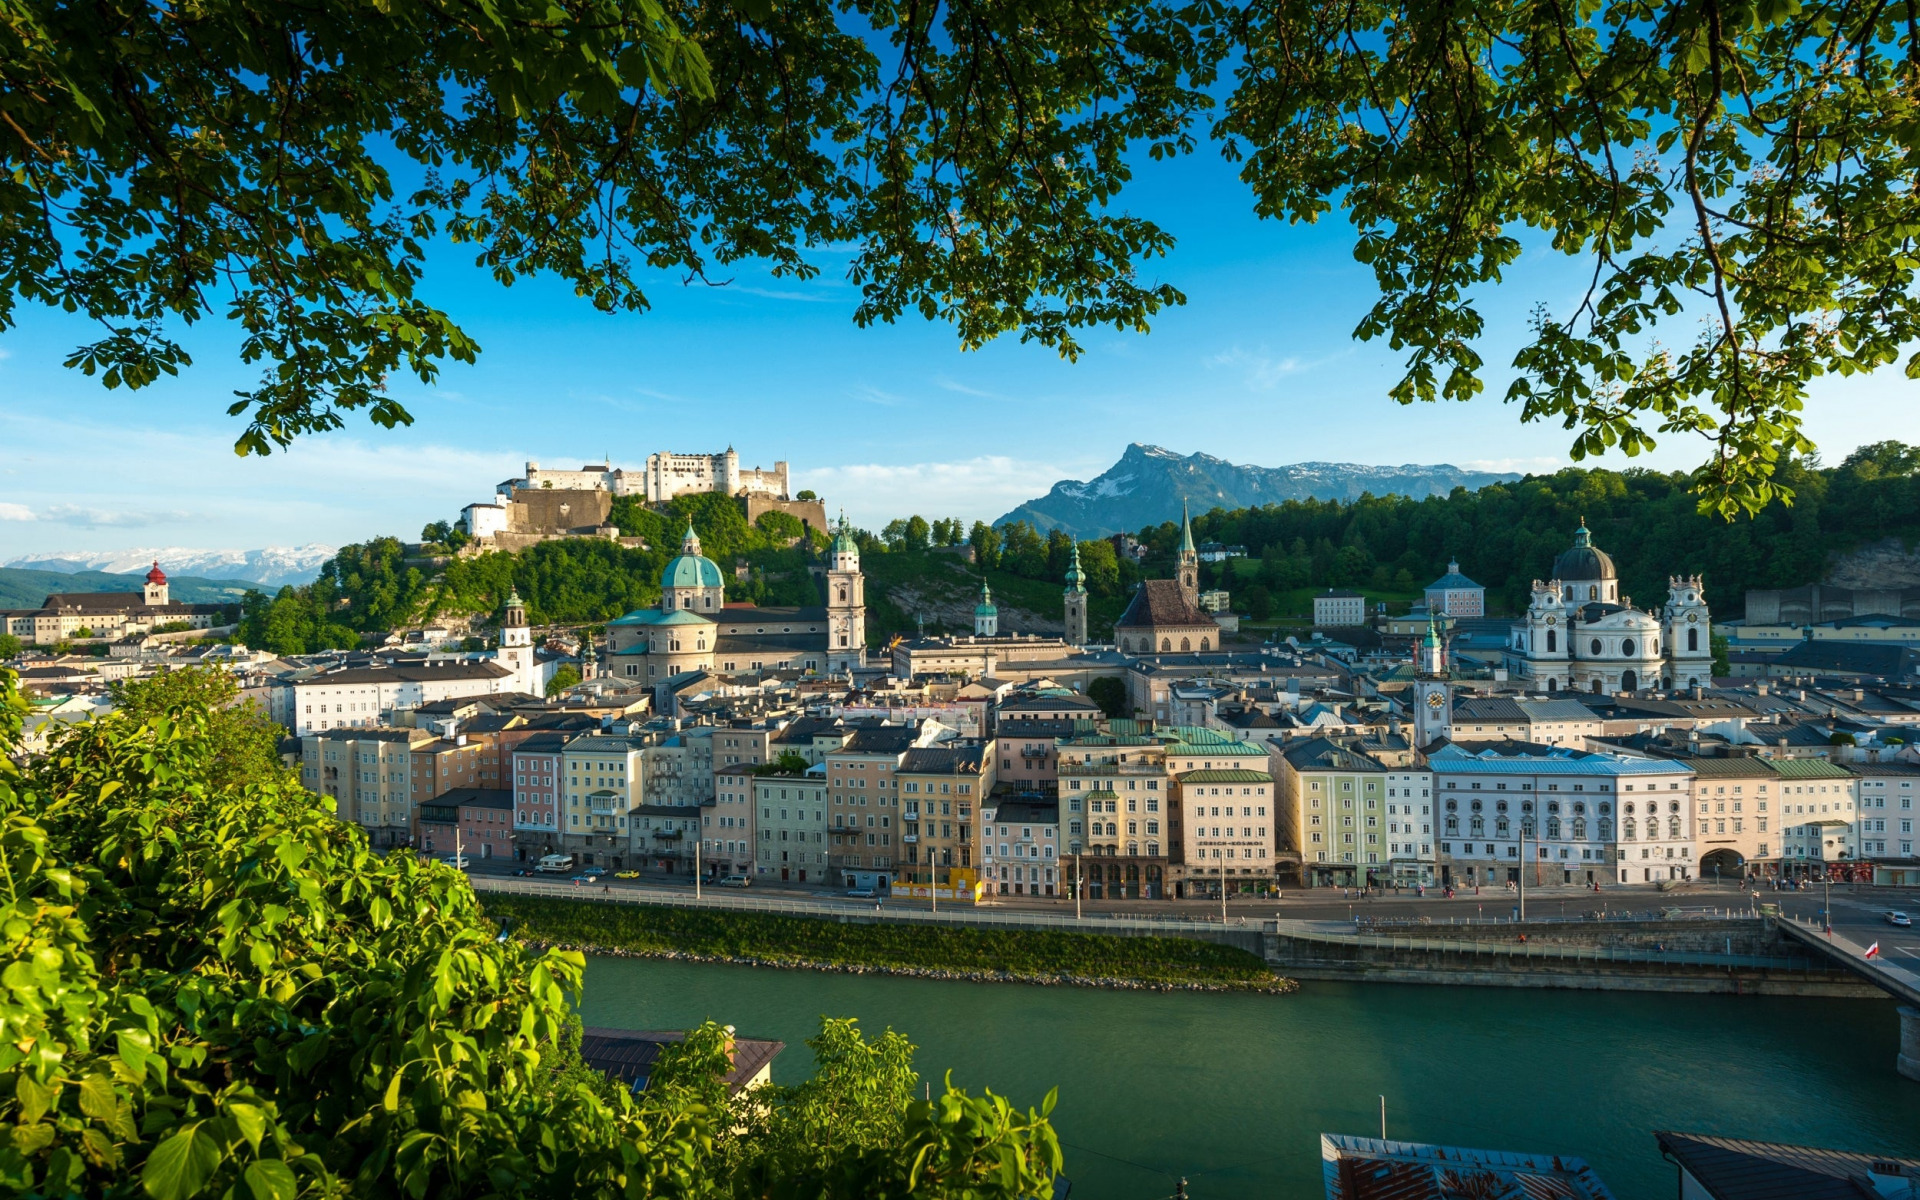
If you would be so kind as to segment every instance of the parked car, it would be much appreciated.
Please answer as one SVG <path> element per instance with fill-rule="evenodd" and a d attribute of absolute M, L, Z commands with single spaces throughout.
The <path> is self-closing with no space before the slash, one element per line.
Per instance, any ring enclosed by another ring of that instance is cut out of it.
<path fill-rule="evenodd" d="M 600 866 L 592 866 L 585 869 L 580 873 L 590 878 L 597 878 L 608 873 L 608 869 Z"/>
<path fill-rule="evenodd" d="M 462 855 L 447 855 L 443 860 L 446 864 L 465 871 L 471 864 L 471 859 Z"/>
<path fill-rule="evenodd" d="M 730 875 L 720 879 L 717 884 L 722 887 L 739 888 L 748 888 L 751 884 L 751 877 L 744 875 Z"/>
<path fill-rule="evenodd" d="M 1907 913 L 1900 911 L 1889 911 L 1885 917 L 1888 924 L 1900 927 L 1912 927 L 1912 919 Z"/>
<path fill-rule="evenodd" d="M 543 873 L 564 873 L 572 869 L 573 859 L 572 854 L 550 854 L 542 857 L 538 862 L 535 869 Z"/>
<path fill-rule="evenodd" d="M 597 881 L 598 876 L 584 872 L 570 876 L 570 881 L 576 884 L 585 883 L 592 883 Z"/>
<path fill-rule="evenodd" d="M 871 888 L 855 888 L 847 890 L 845 895 L 850 898 L 870 900 L 878 898 L 875 890 Z"/>
<path fill-rule="evenodd" d="M 641 873 L 637 870 L 626 870 L 614 873 L 614 878 L 622 880 L 632 880 L 641 878 Z"/>

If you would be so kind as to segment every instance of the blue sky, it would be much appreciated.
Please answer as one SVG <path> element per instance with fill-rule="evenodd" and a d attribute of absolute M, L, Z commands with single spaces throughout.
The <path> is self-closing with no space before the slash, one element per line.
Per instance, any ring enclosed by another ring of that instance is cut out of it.
<path fill-rule="evenodd" d="M 1448 463 L 1512 470 L 1549 470 L 1564 463 L 1569 436 L 1557 427 L 1526 426 L 1500 401 L 1510 357 L 1534 302 L 1562 308 L 1585 277 L 1547 252 L 1534 253 L 1482 302 L 1489 317 L 1487 395 L 1471 404 L 1400 407 L 1385 398 L 1398 364 L 1384 344 L 1354 342 L 1349 334 L 1372 300 L 1371 276 L 1351 259 L 1352 230 L 1338 216 L 1311 227 L 1258 221 L 1230 169 L 1206 154 L 1144 171 L 1126 205 L 1167 225 L 1180 245 L 1152 270 L 1187 293 L 1188 305 L 1162 314 L 1149 335 L 1088 331 L 1079 363 L 1010 339 L 965 354 L 948 327 L 911 318 L 896 326 L 858 330 L 838 257 L 821 255 L 822 277 L 807 285 L 740 272 L 728 288 L 655 280 L 649 314 L 602 316 L 550 279 L 499 288 L 453 247 L 435 251 L 424 290 L 484 346 L 477 366 L 449 365 L 431 392 L 407 380 L 395 389 L 417 418 L 413 428 L 388 432 L 361 421 L 262 461 L 230 453 L 241 423 L 223 414 L 231 392 L 254 378 L 236 359 L 232 334 L 211 322 L 190 337 L 197 365 L 180 378 L 136 393 L 112 392 L 59 364 L 93 329 L 82 320 L 32 308 L 0 341 L 0 562 L 20 554 L 149 546 L 239 548 L 415 534 L 426 520 L 452 517 L 530 459 L 561 467 L 602 458 L 637 466 L 649 452 L 738 449 L 747 465 L 790 460 L 797 480 L 868 526 L 908 512 L 991 519 L 1063 478 L 1097 475 L 1133 440 L 1269 466 L 1305 460 Z M 1912 385 L 1896 372 L 1821 385 L 1808 423 L 1830 462 L 1864 440 L 1913 436 Z M 1674 439 L 1641 463 L 1671 470 L 1702 458 L 1702 446 Z"/>

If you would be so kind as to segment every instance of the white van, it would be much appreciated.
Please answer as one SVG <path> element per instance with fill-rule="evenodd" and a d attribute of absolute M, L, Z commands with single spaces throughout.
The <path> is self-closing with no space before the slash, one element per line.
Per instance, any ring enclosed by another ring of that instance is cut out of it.
<path fill-rule="evenodd" d="M 543 873 L 564 873 L 573 870 L 573 856 L 569 854 L 550 854 L 542 857 L 536 865 L 536 870 Z"/>

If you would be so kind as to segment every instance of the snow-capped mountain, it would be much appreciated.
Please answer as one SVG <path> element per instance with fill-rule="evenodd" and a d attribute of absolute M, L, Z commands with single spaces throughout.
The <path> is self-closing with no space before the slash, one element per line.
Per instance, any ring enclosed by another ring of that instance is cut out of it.
<path fill-rule="evenodd" d="M 315 543 L 294 547 L 269 547 L 247 550 L 209 550 L 174 547 L 139 548 L 110 552 L 48 552 L 17 557 L 4 566 L 71 573 L 91 570 L 119 574 L 143 571 L 156 561 L 170 574 L 244 580 L 271 587 L 312 582 L 322 565 L 338 551 L 336 547 Z"/>
<path fill-rule="evenodd" d="M 1182 455 L 1161 447 L 1132 443 L 1113 467 L 1091 481 L 1066 480 L 1056 483 L 1046 496 L 1026 503 L 1001 517 L 997 524 L 1022 519 L 1043 532 L 1056 528 L 1084 538 L 1140 529 L 1179 517 L 1183 498 L 1197 514 L 1218 506 L 1229 509 L 1298 499 L 1353 500 L 1364 493 L 1414 496 L 1445 495 L 1458 485 L 1472 489 L 1519 478 L 1516 474 L 1473 471 L 1447 464 L 1386 466 L 1347 463 L 1309 462 L 1271 468 L 1236 464 L 1205 454 Z"/>

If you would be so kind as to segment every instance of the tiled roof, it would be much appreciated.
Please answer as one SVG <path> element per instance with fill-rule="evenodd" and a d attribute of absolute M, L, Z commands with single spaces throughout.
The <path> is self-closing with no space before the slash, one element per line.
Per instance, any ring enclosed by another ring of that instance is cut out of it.
<path fill-rule="evenodd" d="M 670 1043 L 684 1041 L 684 1032 L 648 1032 L 589 1027 L 582 1031 L 580 1053 L 584 1062 L 619 1082 L 638 1089 L 644 1087 L 663 1048 Z M 734 1037 L 731 1067 L 724 1077 L 731 1093 L 737 1094 L 784 1049 L 784 1042 Z"/>
<path fill-rule="evenodd" d="M 1328 739 L 1315 737 L 1282 750 L 1282 757 L 1297 771 L 1384 772 L 1386 768 L 1376 760 L 1368 756 L 1348 749 Z"/>
<path fill-rule="evenodd" d="M 442 682 L 452 680 L 490 680 L 510 677 L 512 672 L 492 662 L 450 661 L 416 666 L 367 667 L 343 669 L 313 676 L 295 682 L 295 687 L 340 686 L 391 683 Z"/>
<path fill-rule="evenodd" d="M 1272 783 L 1272 777 L 1269 773 L 1249 770 L 1217 769 L 1213 770 L 1197 770 L 1178 775 L 1179 780 L 1184 784 L 1195 784 Z"/>
<path fill-rule="evenodd" d="M 1894 1194 L 1874 1188 L 1867 1180 L 1868 1173 L 1913 1181 L 1920 1176 L 1920 1160 L 1685 1133 L 1656 1131 L 1654 1135 L 1663 1154 L 1677 1163 L 1717 1200 L 1857 1200 Z"/>
<path fill-rule="evenodd" d="M 896 774 L 977 774 L 981 771 L 984 752 L 982 746 L 951 748 L 917 748 L 908 750 Z"/>
<path fill-rule="evenodd" d="M 1115 623 L 1116 628 L 1125 627 L 1132 628 L 1152 626 L 1216 626 L 1213 617 L 1189 602 L 1184 591 L 1176 580 L 1144 580 L 1135 592 L 1124 614 Z"/>
<path fill-rule="evenodd" d="M 1845 768 L 1826 759 L 1816 758 L 1776 758 L 1768 760 L 1781 778 L 1798 779 L 1837 778 L 1849 778 L 1853 775 Z"/>
<path fill-rule="evenodd" d="M 1511 757 L 1445 756 L 1431 758 L 1427 766 L 1437 774 L 1578 775 L 1603 775 L 1607 776 L 1691 774 L 1691 768 L 1681 760 L 1628 758 L 1597 754 L 1588 754 L 1576 757 L 1540 756 Z"/>

